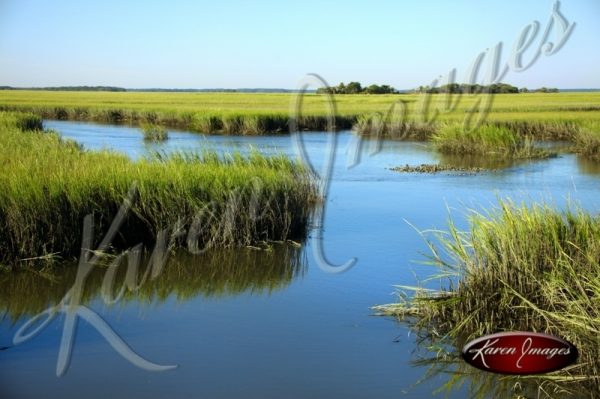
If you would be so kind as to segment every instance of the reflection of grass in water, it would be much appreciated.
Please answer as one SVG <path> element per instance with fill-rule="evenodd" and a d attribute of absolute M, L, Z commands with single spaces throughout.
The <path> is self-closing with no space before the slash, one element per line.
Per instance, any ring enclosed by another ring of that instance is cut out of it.
<path fill-rule="evenodd" d="M 283 288 L 290 284 L 294 278 L 300 277 L 304 273 L 306 265 L 302 250 L 286 244 L 275 244 L 267 250 L 244 249 L 234 250 L 220 250 L 212 251 L 202 255 L 194 255 L 184 252 L 178 253 L 176 258 L 167 266 L 167 270 L 160 277 L 144 286 L 138 295 L 132 292 L 131 297 L 137 300 L 141 298 L 163 300 L 170 295 L 175 295 L 178 299 L 185 300 L 201 295 L 208 297 L 216 297 L 227 296 L 248 292 L 259 294 L 264 293 L 270 293 Z"/>
<path fill-rule="evenodd" d="M 556 381 L 552 375 L 511 376 L 485 372 L 478 370 L 464 362 L 458 352 L 451 347 L 461 347 L 457 342 L 447 339 L 434 338 L 430 335 L 426 337 L 421 336 L 416 360 L 411 361 L 411 366 L 428 369 L 424 375 L 416 384 L 438 384 L 433 393 L 450 395 L 454 392 L 464 387 L 468 393 L 468 397 L 480 399 L 489 398 L 517 398 L 521 399 L 534 398 L 567 398 L 571 399 L 588 398 L 595 398 L 597 393 L 584 384 L 578 386 L 578 380 L 574 378 L 567 382 L 562 380 L 560 375 Z M 440 376 L 445 376 L 445 382 L 440 386 Z"/>
<path fill-rule="evenodd" d="M 377 308 L 384 313 L 398 315 L 411 314 L 417 317 L 415 328 L 434 333 L 432 337 L 455 339 L 459 349 L 465 341 L 493 332 L 513 330 L 540 331 L 563 337 L 575 344 L 580 351 L 580 359 L 574 367 L 552 373 L 540 379 L 547 385 L 573 390 L 581 388 L 586 392 L 600 392 L 600 343 L 598 339 L 600 332 L 600 219 L 578 209 L 559 212 L 544 205 L 518 206 L 508 201 L 502 201 L 498 212 L 482 215 L 474 212 L 470 217 L 470 233 L 461 232 L 451 223 L 447 234 L 438 233 L 439 245 L 428 242 L 432 251 L 430 263 L 440 268 L 438 277 L 449 279 L 451 285 L 440 291 L 429 291 L 418 288 L 411 298 L 404 291 L 401 303 Z M 510 381 L 521 381 L 520 377 Z"/>
<path fill-rule="evenodd" d="M 597 162 L 584 157 L 577 156 L 577 163 L 578 171 L 583 174 L 594 175 L 600 175 L 600 163 Z"/>
<path fill-rule="evenodd" d="M 207 297 L 224 297 L 248 292 L 258 294 L 267 294 L 286 287 L 296 278 L 302 276 L 306 267 L 306 260 L 301 249 L 285 244 L 273 244 L 268 251 L 247 249 L 212 250 L 196 256 L 182 251 L 172 255 L 161 274 L 154 280 L 149 279 L 140 285 L 140 289 L 135 291 L 127 290 L 123 298 L 124 303 L 136 301 L 145 302 L 164 302 L 169 296 L 174 296 L 180 300 L 188 300 L 200 295 Z M 14 320 L 24 316 L 31 316 L 59 303 L 74 282 L 78 266 L 69 264 L 50 268 L 44 274 L 28 271 L 0 274 L 0 311 Z M 82 304 L 88 303 L 101 295 L 102 284 L 107 270 L 105 266 L 97 266 L 86 281 Z M 127 265 L 125 259 L 117 274 L 113 287 L 113 294 L 124 284 Z M 148 262 L 142 262 L 138 275 L 138 282 L 149 266 Z"/>
<path fill-rule="evenodd" d="M 478 172 L 485 171 L 497 171 L 525 165 L 534 162 L 541 161 L 537 159 L 534 160 L 530 159 L 485 155 L 481 154 L 470 154 L 444 153 L 436 151 L 431 154 L 437 160 L 438 164 L 422 164 L 420 168 L 415 166 L 394 168 L 391 170 L 406 171 L 413 171 L 427 173 L 432 173 L 440 171 Z M 559 145 L 546 145 L 549 151 L 559 150 Z"/>
<path fill-rule="evenodd" d="M 478 155 L 450 154 L 436 153 L 435 155 L 441 165 L 451 167 L 457 167 L 467 169 L 480 168 L 486 170 L 506 169 L 529 161 L 523 160 L 518 160 L 509 158 L 489 157 Z"/>

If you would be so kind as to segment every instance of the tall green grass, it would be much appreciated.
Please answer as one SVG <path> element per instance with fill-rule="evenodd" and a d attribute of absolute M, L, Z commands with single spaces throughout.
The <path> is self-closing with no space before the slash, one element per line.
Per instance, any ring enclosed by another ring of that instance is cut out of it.
<path fill-rule="evenodd" d="M 600 265 L 600 218 L 578 209 L 559 212 L 546 205 L 520 206 L 508 201 L 501 201 L 499 210 L 486 215 L 473 213 L 470 218 L 470 232 L 460 232 L 451 221 L 448 233 L 437 233 L 437 244 L 428 241 L 432 251 L 430 263 L 440 268 L 437 277 L 449 279 L 440 291 L 433 291 L 417 288 L 413 296 L 403 290 L 400 303 L 377 308 L 387 314 L 416 316 L 416 329 L 432 332 L 438 337 L 449 337 L 457 342 L 458 349 L 464 342 L 489 333 L 508 330 L 542 331 L 564 337 L 574 343 L 579 349 L 580 357 L 577 366 L 550 374 L 545 383 L 560 383 L 564 387 L 575 390 L 581 388 L 588 392 L 600 392 Z"/>
<path fill-rule="evenodd" d="M 398 118 L 392 118 L 388 120 L 380 114 L 371 114 L 369 115 L 360 115 L 352 128 L 358 133 L 365 136 L 374 136 L 384 138 L 399 140 L 404 140 L 425 141 L 430 139 L 438 129 L 437 123 L 427 123 L 418 121 L 410 120 L 405 121 Z"/>
<path fill-rule="evenodd" d="M 574 121 L 564 120 L 554 121 L 550 120 L 544 121 L 525 121 L 521 120 L 507 121 L 502 121 L 492 122 L 497 126 L 507 128 L 516 133 L 522 136 L 531 137 L 537 140 L 566 141 L 574 141 L 580 130 L 581 124 L 584 124 L 588 121 L 582 121 L 579 123 Z"/>
<path fill-rule="evenodd" d="M 433 135 L 432 140 L 436 149 L 442 153 L 451 154 L 480 155 L 519 159 L 526 158 L 543 158 L 551 155 L 548 151 L 541 149 L 535 147 L 533 139 L 527 136 L 522 136 L 505 127 L 501 127 L 493 125 L 483 125 L 467 132 L 461 125 L 445 125 L 439 129 L 439 131 Z"/>
<path fill-rule="evenodd" d="M 247 245 L 259 240 L 284 240 L 290 237 L 302 237 L 306 229 L 307 219 L 316 195 L 314 184 L 305 168 L 283 156 L 266 157 L 256 153 L 246 156 L 235 154 L 223 157 L 211 152 L 188 155 L 160 156 L 135 162 L 122 155 L 108 151 L 92 152 L 84 151 L 75 142 L 62 140 L 57 133 L 37 130 L 25 131 L 19 128 L 19 120 L 31 117 L 12 113 L 0 113 L 0 166 L 0 263 L 14 264 L 21 259 L 44 257 L 67 257 L 78 255 L 84 217 L 88 214 L 95 214 L 96 238 L 104 234 L 132 185 L 136 184 L 138 195 L 115 245 L 128 245 L 152 241 L 162 229 L 166 229 L 173 234 L 195 229 L 194 247 Z M 177 238 L 176 243 L 183 245 L 188 241 L 185 235 Z"/>
<path fill-rule="evenodd" d="M 600 121 L 589 122 L 584 123 L 577 135 L 575 139 L 575 151 L 582 156 L 593 161 L 600 161 Z"/>

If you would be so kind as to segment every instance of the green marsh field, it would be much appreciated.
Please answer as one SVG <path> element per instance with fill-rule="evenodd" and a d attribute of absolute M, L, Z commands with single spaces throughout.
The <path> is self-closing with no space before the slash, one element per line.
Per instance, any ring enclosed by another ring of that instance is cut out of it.
<path fill-rule="evenodd" d="M 220 154 L 212 150 L 168 153 L 157 151 L 135 160 L 113 149 L 92 151 L 44 126 L 43 120 L 61 123 L 96 122 L 111 127 L 118 142 L 118 132 L 137 132 L 141 148 L 162 148 L 181 135 L 219 139 L 232 137 L 253 142 L 267 136 L 285 139 L 289 129 L 290 107 L 294 94 L 8 91 L 0 91 L 0 165 L 0 260 L 4 271 L 34 271 L 35 278 L 8 279 L 11 298 L 23 287 L 39 285 L 50 264 L 72 267 L 81 245 L 81 224 L 87 214 L 94 214 L 96 236 L 105 231 L 133 186 L 136 192 L 135 202 L 110 252 L 143 241 L 149 250 L 167 230 L 167 249 L 171 252 L 187 247 L 193 254 L 211 250 L 196 271 L 191 255 L 179 256 L 157 285 L 127 297 L 127 301 L 165 299 L 172 293 L 187 299 L 202 295 L 207 297 L 284 289 L 305 269 L 300 253 L 310 229 L 312 211 L 321 201 L 315 179 L 299 161 L 285 155 L 266 155 L 259 152 Z M 428 262 L 437 267 L 433 277 L 444 282 L 439 290 L 402 286 L 398 303 L 374 307 L 376 312 L 407 322 L 437 353 L 431 369 L 444 374 L 447 364 L 457 364 L 453 354 L 445 351 L 484 334 L 502 330 L 533 330 L 565 336 L 586 352 L 579 365 L 533 380 L 506 379 L 500 385 L 491 377 L 473 377 L 472 382 L 487 394 L 535 391 L 539 386 L 576 397 L 599 388 L 597 356 L 600 222 L 593 212 L 577 208 L 565 211 L 535 202 L 527 206 L 502 196 L 499 209 L 473 213 L 468 219 L 468 231 L 460 231 L 452 222 L 433 239 L 424 240 L 432 251 Z M 600 167 L 600 93 L 569 93 L 469 94 L 447 96 L 443 94 L 335 95 L 337 132 L 344 137 L 382 138 L 389 145 L 426 145 L 429 158 L 451 161 L 395 169 L 405 175 L 420 171 L 463 171 L 462 161 L 475 158 L 475 175 L 461 179 L 483 179 L 491 188 L 502 171 L 562 158 Z M 318 131 L 319 141 L 326 136 L 328 95 L 307 93 L 299 121 L 301 129 Z M 10 299 L 12 319 L 43 309 L 44 303 L 59 300 L 62 286 L 53 291 L 46 287 L 43 300 Z M 491 172 L 476 162 L 499 164 Z M 464 122 L 480 117 L 482 122 L 468 127 Z M 485 100 L 491 109 L 484 114 Z M 381 189 L 376 181 L 370 190 Z M 89 301 L 99 292 L 89 292 Z M 380 165 L 377 174 L 387 169 Z"/>
<path fill-rule="evenodd" d="M 255 134 L 286 130 L 292 94 L 242 93 L 171 93 L 131 92 L 88 92 L 18 91 L 2 90 L 0 94 L 0 108 L 7 110 L 29 111 L 50 119 L 131 123 L 135 124 L 150 123 L 208 133 L 221 132 L 236 134 Z M 573 124 L 584 127 L 600 119 L 600 93 L 520 93 L 516 94 L 494 94 L 491 109 L 485 120 L 489 122 L 520 122 L 533 125 L 540 124 L 551 130 L 553 126 L 566 126 Z M 475 94 L 451 95 L 450 100 L 443 94 L 426 95 L 420 94 L 359 95 L 336 95 L 335 100 L 340 124 L 339 128 L 353 127 L 360 118 L 367 118 L 375 114 L 385 114 L 393 104 L 403 101 L 408 105 L 406 121 L 425 122 L 429 123 L 436 109 L 440 115 L 431 122 L 461 122 L 478 101 L 487 101 L 487 95 Z M 305 94 L 302 112 L 303 124 L 308 130 L 317 130 L 326 128 L 327 95 Z M 457 104 L 452 111 L 446 112 L 446 101 Z M 424 107 L 429 107 L 425 116 Z"/>

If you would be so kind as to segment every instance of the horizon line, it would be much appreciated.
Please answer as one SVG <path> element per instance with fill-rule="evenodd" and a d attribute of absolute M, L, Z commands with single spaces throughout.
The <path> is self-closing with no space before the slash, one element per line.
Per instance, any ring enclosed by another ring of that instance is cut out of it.
<path fill-rule="evenodd" d="M 231 88 L 219 87 L 195 88 L 189 87 L 185 88 L 163 87 L 127 87 L 108 85 L 71 85 L 49 86 L 22 86 L 0 85 L 0 90 L 8 91 L 13 90 L 59 91 L 77 91 L 72 89 L 80 89 L 79 91 L 87 91 L 82 89 L 107 89 L 105 90 L 88 90 L 91 91 L 108 91 L 121 92 L 125 91 L 154 92 L 215 92 L 238 92 L 242 91 L 269 92 L 300 92 L 300 89 L 291 89 L 279 87 L 245 87 Z M 557 88 L 560 91 L 600 91 L 600 88 L 592 87 L 570 87 L 566 88 Z M 419 86 L 408 89 L 396 89 L 398 93 L 409 93 L 417 90 Z M 536 88 L 526 88 L 533 91 L 543 88 L 556 88 L 551 86 L 543 86 Z M 315 92 L 317 88 L 304 90 L 307 92 Z"/>

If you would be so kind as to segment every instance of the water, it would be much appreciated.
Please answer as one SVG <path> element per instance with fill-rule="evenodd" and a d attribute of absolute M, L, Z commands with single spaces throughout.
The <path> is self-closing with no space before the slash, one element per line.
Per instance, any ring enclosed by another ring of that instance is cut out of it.
<path fill-rule="evenodd" d="M 544 200 L 563 208 L 569 200 L 591 210 L 599 209 L 600 169 L 569 155 L 541 161 L 504 165 L 504 169 L 473 175 L 396 173 L 388 168 L 406 164 L 458 162 L 454 159 L 439 158 L 425 144 L 383 141 L 380 152 L 370 157 L 367 150 L 373 143 L 365 140 L 360 164 L 347 168 L 357 138 L 349 132 L 340 132 L 334 172 L 326 205 L 324 248 L 330 262 L 340 264 L 355 256 L 359 262 L 343 274 L 328 274 L 316 263 L 310 239 L 301 249 L 276 244 L 271 252 L 249 250 L 217 251 L 196 256 L 183 253 L 170 259 L 166 271 L 151 283 L 112 306 L 107 305 L 98 291 L 105 271 L 100 269 L 89 282 L 84 304 L 103 318 L 135 352 L 155 363 L 179 365 L 175 370 L 155 373 L 139 369 L 120 356 L 92 326 L 80 321 L 70 366 L 65 376 L 57 379 L 56 368 L 64 318 L 59 316 L 33 340 L 10 348 L 14 333 L 32 316 L 59 301 L 73 282 L 75 267 L 55 282 L 33 275 L 3 275 L 0 307 L 4 314 L 0 327 L 0 347 L 10 347 L 0 352 L 0 390 L 8 398 L 32 398 L 49 393 L 60 398 L 134 398 L 242 397 L 249 398 L 310 397 L 347 398 L 428 397 L 449 378 L 441 375 L 416 385 L 427 369 L 414 365 L 416 343 L 406 326 L 387 318 L 372 316 L 371 306 L 394 301 L 394 284 L 416 285 L 417 279 L 427 277 L 432 270 L 416 263 L 428 249 L 413 226 L 421 229 L 444 228 L 450 213 L 463 228 L 466 208 L 489 209 L 499 197 L 509 196 L 517 200 Z M 155 150 L 172 151 L 212 148 L 218 151 L 248 151 L 249 145 L 268 153 L 285 153 L 294 158 L 299 155 L 289 136 L 209 136 L 173 131 L 166 143 L 145 144 L 138 129 L 121 126 L 105 126 L 87 123 L 48 121 L 44 125 L 60 131 L 65 138 L 75 139 L 91 150 L 111 148 L 138 159 Z M 324 164 L 328 134 L 320 132 L 304 133 L 306 150 L 317 170 Z M 464 389 L 451 392 L 450 397 L 462 398 L 466 394 Z"/>

